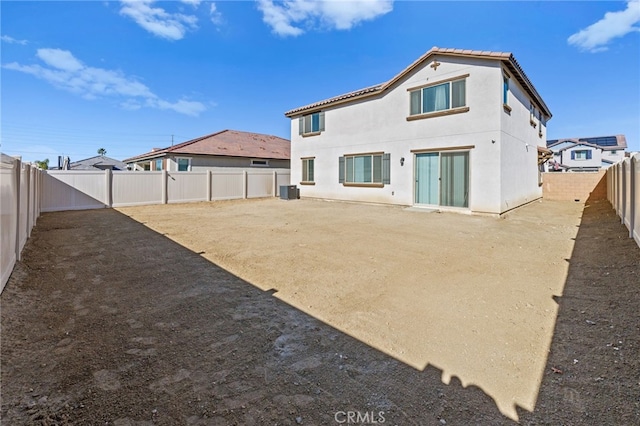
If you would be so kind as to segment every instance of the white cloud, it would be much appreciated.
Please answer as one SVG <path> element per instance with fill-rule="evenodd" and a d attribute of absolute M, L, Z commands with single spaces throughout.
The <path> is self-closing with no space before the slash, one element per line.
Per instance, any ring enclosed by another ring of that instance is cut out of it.
<path fill-rule="evenodd" d="M 640 0 L 628 0 L 626 9 L 622 11 L 612 12 L 607 12 L 602 19 L 572 35 L 567 40 L 569 44 L 588 51 L 595 52 L 607 50 L 607 46 L 613 38 L 621 37 L 629 33 L 640 31 L 640 27 L 636 26 L 640 21 Z"/>
<path fill-rule="evenodd" d="M 25 45 L 29 42 L 26 40 L 18 40 L 6 35 L 2 35 L 0 38 L 2 41 L 11 44 L 16 44 Z"/>
<path fill-rule="evenodd" d="M 393 0 L 287 0 L 276 3 L 272 0 L 258 0 L 258 7 L 263 14 L 263 21 L 271 27 L 274 33 L 283 36 L 296 36 L 304 33 L 305 29 L 320 26 L 341 30 L 347 30 L 363 21 L 372 20 L 391 11 L 393 7 Z"/>
<path fill-rule="evenodd" d="M 66 71 L 73 72 L 81 70 L 84 66 L 81 62 L 74 57 L 70 52 L 58 49 L 39 49 L 37 52 L 37 56 L 45 63 L 55 68 Z"/>
<path fill-rule="evenodd" d="M 216 4 L 212 2 L 210 6 L 210 17 L 211 21 L 215 24 L 218 25 L 222 23 L 222 14 L 218 11 L 217 10 Z"/>
<path fill-rule="evenodd" d="M 174 103 L 171 103 L 161 99 L 156 98 L 150 99 L 152 98 L 146 100 L 146 104 L 147 106 L 164 110 L 172 110 L 176 112 L 181 113 L 186 115 L 197 116 L 207 108 L 201 103 L 193 101 L 181 100 Z"/>
<path fill-rule="evenodd" d="M 159 37 L 171 40 L 178 40 L 182 39 L 188 30 L 197 28 L 197 17 L 192 15 L 186 15 L 178 13 L 168 13 L 164 9 L 157 7 L 152 7 L 154 0 L 122 0 L 122 6 L 120 13 L 133 19 L 136 23 L 149 32 Z M 186 1 L 184 2 L 196 6 L 200 3 L 196 1 Z"/>
<path fill-rule="evenodd" d="M 86 99 L 93 99 L 105 97 L 122 98 L 121 107 L 131 110 L 138 109 L 144 106 L 164 110 L 172 110 L 179 113 L 193 116 L 197 116 L 207 108 L 201 102 L 182 100 L 173 103 L 160 98 L 156 95 L 145 85 L 134 78 L 126 76 L 123 72 L 86 66 L 69 51 L 57 49 L 38 49 L 37 55 L 46 65 L 21 65 L 15 62 L 3 65 L 3 68 L 23 72 L 47 81 L 56 87 L 79 95 Z"/>
<path fill-rule="evenodd" d="M 201 1 L 202 0 L 181 0 L 182 2 L 183 3 L 191 5 L 195 8 L 196 8 L 200 5 Z"/>

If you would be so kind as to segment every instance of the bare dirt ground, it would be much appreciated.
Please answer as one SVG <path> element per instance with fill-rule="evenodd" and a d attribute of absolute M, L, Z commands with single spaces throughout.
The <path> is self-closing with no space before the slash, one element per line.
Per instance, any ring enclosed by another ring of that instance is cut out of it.
<path fill-rule="evenodd" d="M 317 201 L 267 199 L 43 214 L 1 298 L 1 414 L 3 424 L 223 425 L 368 424 L 428 425 L 559 424 L 640 424 L 640 318 L 638 311 L 640 280 L 640 251 L 605 200 L 586 203 L 537 202 L 499 218 L 408 211 L 400 208 Z"/>

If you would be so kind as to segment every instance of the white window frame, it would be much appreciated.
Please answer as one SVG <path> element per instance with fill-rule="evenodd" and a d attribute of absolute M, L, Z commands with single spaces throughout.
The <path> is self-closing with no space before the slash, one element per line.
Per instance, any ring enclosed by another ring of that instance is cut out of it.
<path fill-rule="evenodd" d="M 586 161 L 588 156 L 588 149 L 583 149 L 579 150 L 574 150 L 574 161 Z M 580 155 L 584 154 L 584 155 L 583 159 L 581 156 L 579 159 L 579 153 Z"/>
<path fill-rule="evenodd" d="M 269 160 L 267 159 L 251 159 L 251 164 L 250 162 L 251 167 L 269 167 Z"/>
<path fill-rule="evenodd" d="M 175 159 L 176 167 L 176 171 L 180 171 L 180 160 L 186 160 L 188 161 L 187 170 L 185 171 L 192 171 L 192 165 L 191 161 L 192 159 L 188 157 L 176 157 Z"/>
<path fill-rule="evenodd" d="M 164 162 L 162 158 L 158 158 L 154 160 L 154 163 L 155 171 L 162 171 L 163 169 Z M 158 162 L 160 162 L 160 168 L 158 168 Z"/>

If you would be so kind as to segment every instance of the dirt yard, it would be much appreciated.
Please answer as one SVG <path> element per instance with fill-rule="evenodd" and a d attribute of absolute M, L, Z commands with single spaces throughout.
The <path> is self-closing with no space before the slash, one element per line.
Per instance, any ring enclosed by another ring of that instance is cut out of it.
<path fill-rule="evenodd" d="M 264 199 L 42 214 L 1 299 L 2 424 L 217 425 L 286 425 L 377 424 L 404 425 L 585 424 L 640 424 L 640 251 L 607 203 L 536 202 L 500 218 L 408 210 L 401 208 L 307 200 Z"/>

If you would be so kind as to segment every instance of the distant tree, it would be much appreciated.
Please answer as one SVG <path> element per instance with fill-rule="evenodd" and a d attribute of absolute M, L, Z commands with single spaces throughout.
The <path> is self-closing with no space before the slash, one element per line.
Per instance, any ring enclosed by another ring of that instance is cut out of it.
<path fill-rule="evenodd" d="M 97 152 L 99 155 L 104 156 L 105 156 L 107 152 L 106 149 L 102 148 L 99 148 Z"/>
<path fill-rule="evenodd" d="M 37 166 L 41 169 L 46 170 L 48 169 L 49 161 L 48 157 L 47 159 L 41 161 L 37 160 L 35 162 Z"/>

